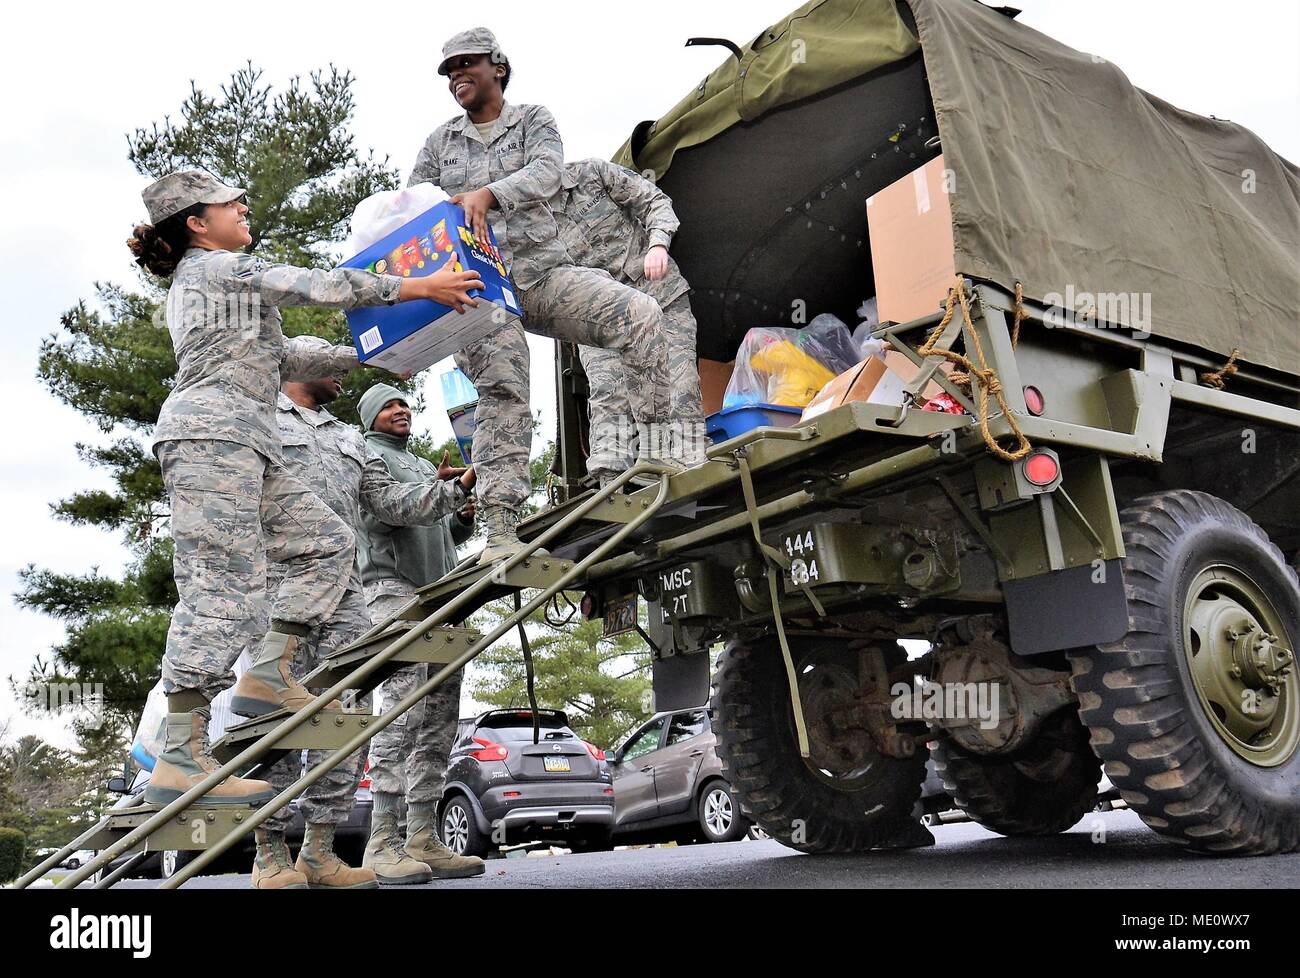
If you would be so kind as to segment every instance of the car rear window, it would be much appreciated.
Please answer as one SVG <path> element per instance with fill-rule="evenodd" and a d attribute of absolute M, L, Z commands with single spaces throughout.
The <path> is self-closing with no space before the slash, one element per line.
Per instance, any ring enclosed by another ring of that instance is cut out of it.
<path fill-rule="evenodd" d="M 479 727 L 479 735 L 500 742 L 532 741 L 533 732 L 531 717 L 512 718 L 506 717 L 492 717 L 489 725 Z M 539 736 L 541 740 L 553 740 L 576 739 L 576 734 L 561 722 L 553 718 L 541 717 L 539 725 Z"/>

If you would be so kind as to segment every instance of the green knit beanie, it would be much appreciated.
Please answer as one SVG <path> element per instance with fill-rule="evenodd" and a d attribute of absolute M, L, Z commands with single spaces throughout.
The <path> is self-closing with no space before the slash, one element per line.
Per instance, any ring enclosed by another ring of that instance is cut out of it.
<path fill-rule="evenodd" d="M 410 404 L 407 396 L 389 384 L 381 383 L 370 387 L 360 398 L 358 404 L 358 411 L 362 424 L 363 431 L 370 431 L 374 421 L 385 405 L 394 400 L 400 401 L 409 408 Z"/>

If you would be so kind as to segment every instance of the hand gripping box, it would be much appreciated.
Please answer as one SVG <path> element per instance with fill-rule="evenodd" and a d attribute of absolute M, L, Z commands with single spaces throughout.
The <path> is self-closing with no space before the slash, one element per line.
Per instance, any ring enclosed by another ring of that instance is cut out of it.
<path fill-rule="evenodd" d="M 459 269 L 478 271 L 485 289 L 472 293 L 480 304 L 461 313 L 431 300 L 406 301 L 389 306 L 363 307 L 345 313 L 361 362 L 397 373 L 424 369 L 503 326 L 520 320 L 521 312 L 515 290 L 489 230 L 489 241 L 480 243 L 467 226 L 462 207 L 443 201 L 340 265 L 400 277 L 428 276 L 450 261 Z"/>

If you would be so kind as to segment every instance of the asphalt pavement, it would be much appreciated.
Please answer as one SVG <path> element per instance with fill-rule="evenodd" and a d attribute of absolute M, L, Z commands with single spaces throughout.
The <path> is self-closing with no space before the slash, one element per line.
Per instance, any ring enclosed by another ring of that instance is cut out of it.
<path fill-rule="evenodd" d="M 468 880 L 447 880 L 416 887 L 387 887 L 383 889 L 592 888 L 887 888 L 1204 888 L 1279 889 L 1300 887 L 1300 854 L 1236 859 L 1199 856 L 1160 839 L 1129 810 L 1091 814 L 1068 832 L 1047 838 L 1005 839 L 969 821 L 933 827 L 936 845 L 923 849 L 836 856 L 812 856 L 795 852 L 772 840 L 748 840 L 725 844 L 643 848 L 599 853 L 549 855 L 488 860 L 486 875 Z M 228 875 L 191 879 L 184 888 L 248 889 L 249 875 Z M 154 879 L 119 882 L 118 888 L 147 888 L 159 885 Z"/>

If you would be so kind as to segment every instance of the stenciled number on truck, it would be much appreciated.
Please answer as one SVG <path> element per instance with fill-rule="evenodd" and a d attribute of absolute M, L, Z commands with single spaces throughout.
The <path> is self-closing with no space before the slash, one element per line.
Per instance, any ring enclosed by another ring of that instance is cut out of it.
<path fill-rule="evenodd" d="M 819 574 L 816 561 L 812 556 L 815 546 L 811 530 L 785 537 L 784 544 L 787 554 L 792 560 L 789 571 L 793 584 L 800 585 L 819 580 Z M 808 559 L 804 560 L 805 555 Z"/>
<path fill-rule="evenodd" d="M 694 582 L 691 568 L 689 566 L 659 574 L 664 597 L 662 609 L 663 620 L 667 621 L 670 616 L 678 616 L 686 613 L 688 609 L 688 595 L 684 593 L 668 593 L 672 592 L 683 592 L 692 587 Z M 669 604 L 671 598 L 671 610 Z"/>

